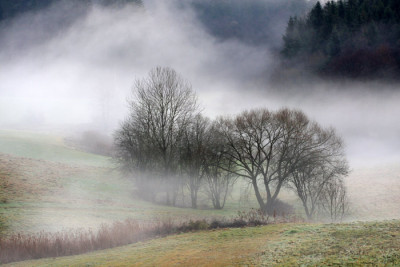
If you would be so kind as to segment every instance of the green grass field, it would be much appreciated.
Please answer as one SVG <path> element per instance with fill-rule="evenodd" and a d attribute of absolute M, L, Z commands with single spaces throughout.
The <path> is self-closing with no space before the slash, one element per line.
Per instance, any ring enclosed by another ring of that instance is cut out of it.
<path fill-rule="evenodd" d="M 65 229 L 90 228 L 94 229 L 103 223 L 110 223 L 130 218 L 146 222 L 166 218 L 181 220 L 209 218 L 227 218 L 235 216 L 238 211 L 257 206 L 253 198 L 243 199 L 241 188 L 236 187 L 224 210 L 213 210 L 210 203 L 203 203 L 203 208 L 197 210 L 164 206 L 145 202 L 135 197 L 132 182 L 119 174 L 110 158 L 79 151 L 65 145 L 61 137 L 18 131 L 0 130 L 0 236 L 21 232 L 35 233 L 41 231 L 61 231 Z M 200 265 L 211 266 L 220 265 L 337 266 L 348 265 L 393 266 L 400 265 L 400 221 L 387 221 L 381 222 L 338 224 L 284 224 L 242 229 L 224 229 L 193 233 L 188 233 L 156 239 L 124 247 L 106 250 L 78 256 L 17 263 L 12 266 L 121 266 L 144 265 L 155 266 L 185 265 Z M 391 165 L 378 168 L 356 170 L 346 179 L 352 208 L 349 220 L 379 220 L 400 218 L 400 165 Z M 291 192 L 283 192 L 281 199 L 295 206 L 301 214 L 301 207 Z"/>
<path fill-rule="evenodd" d="M 42 160 L 67 164 L 72 165 L 97 166 L 98 167 L 112 167 L 113 165 L 109 158 L 80 151 L 68 147 L 63 143 L 63 138 L 55 136 L 29 132 L 9 130 L 0 130 L 0 153 L 4 154 L 8 154 L 20 157 Z"/>
<path fill-rule="evenodd" d="M 40 231 L 57 231 L 73 228 L 95 228 L 104 223 L 110 223 L 130 218 L 141 220 L 151 220 L 163 218 L 184 219 L 194 219 L 235 216 L 238 210 L 250 207 L 256 203 L 241 202 L 230 198 L 224 210 L 215 210 L 211 208 L 211 203 L 199 210 L 171 207 L 149 203 L 136 198 L 134 194 L 134 186 L 130 180 L 122 177 L 109 158 L 78 151 L 66 146 L 62 138 L 40 134 L 2 130 L 0 134 L 0 231 L 3 235 L 22 231 L 32 233 Z"/>

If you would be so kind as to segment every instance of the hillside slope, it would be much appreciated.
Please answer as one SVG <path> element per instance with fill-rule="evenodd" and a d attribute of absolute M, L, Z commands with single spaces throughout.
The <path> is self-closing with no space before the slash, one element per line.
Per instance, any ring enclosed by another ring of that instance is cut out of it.
<path fill-rule="evenodd" d="M 83 152 L 66 146 L 61 137 L 29 132 L 0 130 L 0 234 L 7 234 L 21 232 L 35 233 L 43 230 L 53 232 L 69 229 L 84 228 L 95 228 L 104 223 L 111 223 L 129 218 L 146 221 L 163 218 L 173 218 L 177 220 L 192 218 L 197 219 L 208 217 L 234 216 L 244 206 L 235 200 L 229 200 L 224 210 L 216 210 L 205 208 L 197 210 L 186 208 L 168 207 L 143 201 L 136 197 L 132 180 L 122 177 L 110 158 Z"/>
<path fill-rule="evenodd" d="M 211 203 L 204 202 L 200 210 L 162 206 L 143 201 L 136 197 L 132 181 L 121 176 L 109 158 L 79 151 L 66 146 L 60 137 L 35 133 L 0 130 L 0 232 L 10 233 L 22 231 L 35 232 L 43 230 L 50 231 L 57 231 L 68 228 L 96 227 L 103 223 L 110 223 L 130 218 L 141 220 L 153 220 L 167 217 L 192 219 L 229 217 L 236 216 L 238 211 L 257 206 L 252 197 L 248 198 L 242 184 L 238 185 L 223 211 L 210 209 Z M 346 221 L 396 219 L 400 219 L 400 164 L 390 164 L 380 166 L 354 169 L 346 180 L 351 206 L 350 215 Z M 301 213 L 302 207 L 293 193 L 284 191 L 281 198 L 291 204 Z"/>
<path fill-rule="evenodd" d="M 5 19 L 9 19 L 22 14 L 26 12 L 29 12 L 41 10 L 47 8 L 52 5 L 59 3 L 64 3 L 73 2 L 70 0 L 66 1 L 62 0 L 42 0 L 38 1 L 32 0 L 8 0 L 0 2 L 0 22 Z M 75 1 L 75 5 L 77 3 L 82 4 L 82 3 L 86 5 L 95 4 L 109 5 L 116 4 L 123 4 L 131 2 L 137 4 L 142 5 L 142 0 L 78 0 L 80 1 Z"/>
<path fill-rule="evenodd" d="M 4 154 L 8 154 L 13 156 L 33 159 L 72 165 L 77 166 L 107 167 L 114 167 L 110 158 L 80 151 L 66 145 L 62 137 L 58 136 L 24 131 L 6 130 L 0 130 L 0 153 Z"/>
<path fill-rule="evenodd" d="M 375 220 L 396 219 L 400 219 L 400 165 L 397 161 L 392 163 L 382 164 L 374 166 L 359 168 L 354 169 L 346 180 L 351 208 L 350 212 L 351 216 L 347 220 Z"/>

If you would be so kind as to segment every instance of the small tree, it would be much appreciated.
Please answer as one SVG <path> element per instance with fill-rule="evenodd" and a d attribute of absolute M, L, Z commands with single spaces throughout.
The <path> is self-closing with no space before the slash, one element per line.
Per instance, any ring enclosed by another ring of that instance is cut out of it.
<path fill-rule="evenodd" d="M 333 222 L 337 221 L 341 221 L 349 210 L 349 203 L 346 188 L 344 184 L 343 179 L 339 178 L 335 178 L 328 182 L 323 192 L 321 199 L 321 204 L 325 212 L 330 216 L 330 220 Z"/>
<path fill-rule="evenodd" d="M 315 123 L 314 123 L 307 133 L 301 137 L 308 144 L 304 147 L 309 147 L 310 151 L 304 154 L 300 163 L 296 169 L 292 174 L 289 184 L 294 190 L 299 198 L 302 202 L 307 217 L 310 221 L 314 215 L 325 201 L 324 198 L 327 188 L 332 181 L 348 174 L 348 165 L 344 157 L 343 144 L 342 140 L 336 135 L 334 129 L 323 129 Z"/>
<path fill-rule="evenodd" d="M 299 51 L 301 47 L 298 29 L 298 25 L 297 17 L 290 17 L 286 30 L 284 37 L 283 35 L 284 46 L 281 53 L 286 57 L 289 58 L 296 56 Z"/>

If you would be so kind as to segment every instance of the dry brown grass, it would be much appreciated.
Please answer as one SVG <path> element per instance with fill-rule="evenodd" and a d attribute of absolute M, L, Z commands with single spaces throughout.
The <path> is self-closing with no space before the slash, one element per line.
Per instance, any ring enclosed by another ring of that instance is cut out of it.
<path fill-rule="evenodd" d="M 75 230 L 53 233 L 41 232 L 37 234 L 16 234 L 6 237 L 0 238 L 0 264 L 18 261 L 54 257 L 67 256 L 81 254 L 93 251 L 121 246 L 157 237 L 166 236 L 172 234 L 203 230 L 208 230 L 220 228 L 237 228 L 266 225 L 271 223 L 296 222 L 296 217 L 279 218 L 277 217 L 272 219 L 257 210 L 251 210 L 248 212 L 240 212 L 237 217 L 231 220 L 227 220 L 219 221 L 215 219 L 211 221 L 201 220 L 182 222 L 169 219 L 159 220 L 145 223 L 131 219 L 127 219 L 122 222 L 116 222 L 110 225 L 104 224 L 96 231 L 88 230 Z"/>
<path fill-rule="evenodd" d="M 50 162 L 36 159 L 22 158 L 4 154 L 0 154 L 0 202 L 25 201 L 35 200 L 36 201 L 42 199 L 47 196 L 51 196 L 59 193 L 62 189 L 62 184 L 61 179 L 64 177 L 68 177 L 76 175 L 84 171 L 80 168 L 66 165 L 66 164 Z"/>
<path fill-rule="evenodd" d="M 90 230 L 75 230 L 53 233 L 41 232 L 37 234 L 17 234 L 7 237 L 0 238 L 0 263 L 5 263 L 33 259 L 74 255 L 102 249 L 111 248 L 141 241 L 152 237 L 165 235 L 176 231 L 178 228 L 168 221 L 143 224 L 131 219 L 128 219 L 122 222 L 117 222 L 111 225 L 102 225 L 97 232 Z"/>

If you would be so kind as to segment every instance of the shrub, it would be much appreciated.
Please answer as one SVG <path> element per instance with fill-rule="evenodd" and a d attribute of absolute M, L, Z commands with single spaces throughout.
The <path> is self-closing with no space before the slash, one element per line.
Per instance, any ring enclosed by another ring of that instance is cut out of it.
<path fill-rule="evenodd" d="M 75 137 L 71 138 L 65 140 L 68 144 L 81 150 L 91 153 L 107 156 L 111 156 L 113 149 L 113 143 L 110 137 L 100 133 L 93 131 L 85 131 L 79 137 Z"/>
<path fill-rule="evenodd" d="M 210 224 L 208 223 L 204 220 L 198 220 L 192 221 L 191 219 L 188 223 L 184 223 L 178 228 L 180 232 L 196 231 L 201 230 L 206 230 L 210 228 Z"/>
<path fill-rule="evenodd" d="M 239 211 L 238 214 L 238 218 L 235 220 L 240 221 L 242 221 L 246 223 L 246 225 L 256 226 L 259 225 L 264 225 L 269 223 L 269 216 L 264 212 L 259 209 L 251 209 L 250 211 L 242 212 Z"/>
<path fill-rule="evenodd" d="M 294 207 L 291 205 L 278 199 L 276 199 L 274 203 L 273 210 L 274 211 L 273 214 L 274 218 L 279 217 L 286 217 L 294 215 Z"/>

